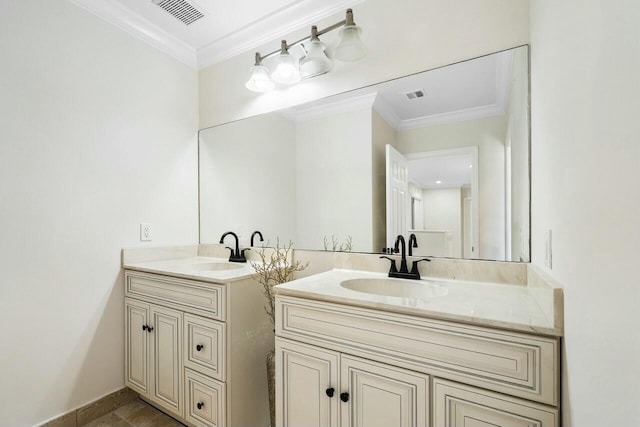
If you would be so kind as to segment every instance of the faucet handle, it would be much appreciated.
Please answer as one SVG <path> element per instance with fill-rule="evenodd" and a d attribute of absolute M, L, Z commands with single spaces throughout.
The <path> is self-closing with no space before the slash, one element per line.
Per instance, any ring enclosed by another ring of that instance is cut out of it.
<path fill-rule="evenodd" d="M 250 248 L 244 248 L 246 249 L 242 249 L 241 252 L 241 257 L 245 258 L 245 253 L 246 251 L 250 251 L 252 249 Z"/>
<path fill-rule="evenodd" d="M 226 246 L 225 248 L 229 250 L 230 250 L 231 255 L 235 254 L 234 253 L 234 249 L 230 247 Z"/>
<path fill-rule="evenodd" d="M 419 277 L 418 264 L 418 263 L 424 261 L 431 262 L 431 260 L 427 258 L 422 258 L 424 259 L 421 259 L 413 261 L 411 272 L 411 274 L 417 274 Z"/>
<path fill-rule="evenodd" d="M 396 260 L 386 256 L 380 256 L 379 258 L 383 259 L 383 258 L 388 260 L 391 261 L 390 273 L 393 273 L 397 272 Z"/>

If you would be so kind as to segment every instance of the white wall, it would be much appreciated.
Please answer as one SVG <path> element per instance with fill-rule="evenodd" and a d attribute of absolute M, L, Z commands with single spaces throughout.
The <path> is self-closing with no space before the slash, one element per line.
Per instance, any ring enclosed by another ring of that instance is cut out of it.
<path fill-rule="evenodd" d="M 478 177 L 479 228 L 478 232 L 479 242 L 479 252 L 477 257 L 484 259 L 505 260 L 505 195 L 504 146 L 507 124 L 507 115 L 500 115 L 491 117 L 397 131 L 398 150 L 403 154 L 417 153 L 421 152 L 474 146 L 478 146 Z"/>
<path fill-rule="evenodd" d="M 67 1 L 34 0 L 2 1 L 0 5 L 0 218 L 0 263 L 3 277 L 0 292 L 0 426 L 30 426 L 45 421 L 123 387 L 123 286 L 119 260 L 122 247 L 139 245 L 139 222 L 153 222 L 154 245 L 192 243 L 197 240 L 197 73 Z"/>
<path fill-rule="evenodd" d="M 373 248 L 372 233 L 373 226 L 372 165 L 372 141 L 371 106 L 350 111 L 299 121 L 296 126 L 296 205 L 297 221 L 296 246 L 303 248 L 322 248 L 325 236 L 330 243 L 333 235 L 343 245 L 351 235 L 354 251 L 371 252 Z"/>
<path fill-rule="evenodd" d="M 272 41 L 256 49 L 200 71 L 200 126 L 205 127 L 291 106 L 356 88 L 528 43 L 529 39 L 528 16 L 529 0 L 485 0 L 479 1 L 457 0 L 368 0 L 353 7 L 356 24 L 363 27 L 363 40 L 370 49 L 369 54 L 364 60 L 354 63 L 335 63 L 331 73 L 304 82 L 289 89 L 260 95 L 249 91 L 243 86 L 249 76 L 249 67 L 254 64 L 254 51 L 265 53 L 279 48 L 279 40 Z M 309 34 L 309 28 L 303 28 L 284 38 L 295 41 Z M 318 23 L 320 28 L 344 19 L 344 12 Z M 337 30 L 323 37 L 329 45 L 335 38 Z"/>
<path fill-rule="evenodd" d="M 565 286 L 565 326 L 562 400 L 564 427 L 640 426 L 640 331 L 640 290 L 637 265 L 640 258 L 640 104 L 640 3 L 636 0 L 605 1 L 601 0 L 531 1 L 532 77 L 532 263 L 544 268 L 545 230 L 553 229 L 553 269 L 549 272 Z"/>
<path fill-rule="evenodd" d="M 242 246 L 249 246 L 252 231 L 260 230 L 267 241 L 274 245 L 278 237 L 284 244 L 290 240 L 296 242 L 296 217 L 295 213 L 296 193 L 295 163 L 296 159 L 295 123 L 275 113 L 255 117 L 200 131 L 200 223 L 201 243 L 218 243 L 221 235 L 228 230 L 238 233 Z M 227 237 L 226 243 L 233 244 L 233 238 Z"/>
<path fill-rule="evenodd" d="M 386 144 L 396 147 L 396 132 L 375 110 L 371 110 L 372 118 L 372 139 L 373 195 L 373 243 L 372 252 L 379 252 L 382 248 L 386 246 L 387 239 L 386 234 Z"/>
<path fill-rule="evenodd" d="M 444 188 L 440 189 L 422 189 L 422 201 L 424 212 L 424 230 L 448 230 L 451 234 L 450 246 L 447 256 L 462 258 L 462 234 L 461 188 Z"/>

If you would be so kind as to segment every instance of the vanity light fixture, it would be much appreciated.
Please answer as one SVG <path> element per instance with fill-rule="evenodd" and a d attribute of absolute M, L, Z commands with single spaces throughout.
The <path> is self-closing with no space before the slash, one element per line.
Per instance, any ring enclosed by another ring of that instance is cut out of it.
<path fill-rule="evenodd" d="M 350 62 L 362 59 L 367 54 L 367 49 L 360 39 L 362 29 L 354 23 L 352 9 L 347 9 L 345 19 L 322 30 L 318 30 L 316 25 L 311 27 L 311 35 L 290 44 L 282 40 L 280 49 L 263 56 L 256 52 L 255 57 L 255 64 L 251 69 L 251 75 L 245 86 L 250 90 L 257 92 L 269 91 L 275 87 L 274 82 L 286 85 L 298 83 L 302 79 L 314 77 L 328 72 L 332 67 L 332 62 L 325 52 L 326 47 L 318 37 L 341 27 L 339 42 L 335 49 L 335 58 L 341 61 Z M 277 56 L 275 68 L 269 78 L 269 70 L 261 63 L 264 59 Z M 289 52 L 290 48 L 301 44 L 306 55 L 300 60 Z"/>

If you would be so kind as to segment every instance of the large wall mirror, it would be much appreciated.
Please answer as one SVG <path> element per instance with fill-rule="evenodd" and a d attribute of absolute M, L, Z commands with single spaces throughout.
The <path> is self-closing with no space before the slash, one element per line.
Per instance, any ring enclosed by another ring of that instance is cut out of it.
<path fill-rule="evenodd" d="M 333 96 L 307 104 L 201 130 L 199 136 L 200 243 L 217 243 L 224 231 L 236 231 L 246 246 L 253 231 L 259 229 L 270 242 L 291 240 L 297 249 L 379 253 L 392 245 L 396 235 L 417 235 L 416 255 L 529 262 L 530 254 L 529 59 L 528 46 L 508 50 Z"/>

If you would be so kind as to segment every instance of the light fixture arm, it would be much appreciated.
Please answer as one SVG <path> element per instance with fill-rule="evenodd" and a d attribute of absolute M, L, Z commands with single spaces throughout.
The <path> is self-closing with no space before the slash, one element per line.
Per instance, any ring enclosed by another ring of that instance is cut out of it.
<path fill-rule="evenodd" d="M 352 9 L 347 9 L 346 14 L 346 18 L 343 20 L 327 27 L 321 30 L 317 30 L 317 26 L 312 26 L 312 34 L 289 44 L 288 45 L 284 39 L 281 43 L 281 48 L 273 51 L 263 56 L 256 52 L 256 64 L 268 58 L 278 55 L 285 49 L 299 45 L 307 41 L 320 36 L 341 27 L 351 25 L 355 25 L 353 17 L 353 13 Z"/>

